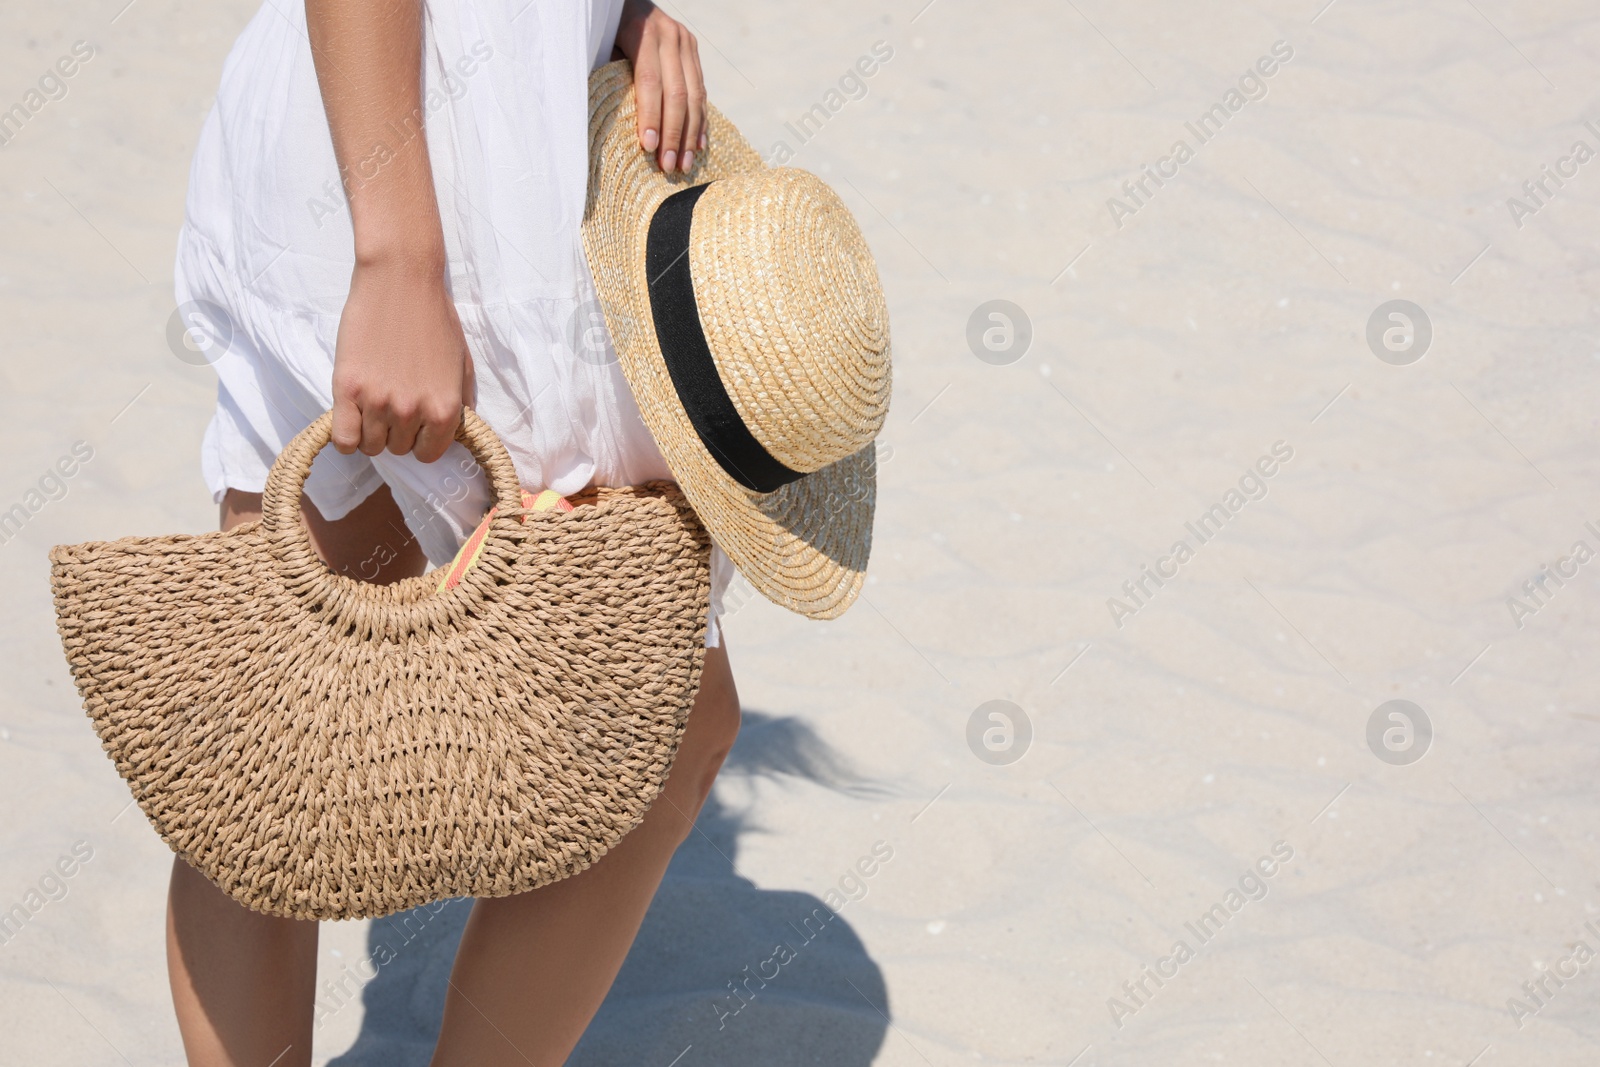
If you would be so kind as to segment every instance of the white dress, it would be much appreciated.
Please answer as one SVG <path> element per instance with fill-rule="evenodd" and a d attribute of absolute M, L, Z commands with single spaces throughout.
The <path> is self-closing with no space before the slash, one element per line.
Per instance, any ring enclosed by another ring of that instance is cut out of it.
<path fill-rule="evenodd" d="M 449 283 L 476 369 L 476 410 L 500 433 L 525 487 L 572 493 L 590 484 L 623 485 L 672 476 L 640 417 L 603 325 L 579 235 L 587 175 L 587 77 L 611 55 L 623 0 L 427 0 L 423 49 L 426 134 L 449 261 Z M 218 404 L 202 445 L 202 471 L 215 500 L 231 487 L 259 493 L 275 456 L 293 436 L 329 407 L 336 333 L 353 266 L 353 237 L 299 0 L 267 0 L 231 50 L 193 162 L 175 272 L 177 300 L 219 375 Z M 430 561 L 447 562 L 491 502 L 487 486 L 461 476 L 472 464 L 464 447 L 454 443 L 441 461 L 425 465 L 408 456 L 320 453 L 305 490 L 324 517 L 338 519 L 386 482 Z M 708 644 L 718 645 L 717 621 L 732 565 L 719 548 L 713 552 Z M 369 176 L 408 134 L 394 126 L 391 141 L 354 163 L 355 181 Z"/>

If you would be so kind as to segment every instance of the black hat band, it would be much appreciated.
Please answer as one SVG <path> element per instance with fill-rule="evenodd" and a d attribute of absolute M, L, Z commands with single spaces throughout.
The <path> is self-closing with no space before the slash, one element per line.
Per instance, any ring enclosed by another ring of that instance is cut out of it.
<path fill-rule="evenodd" d="M 661 202 L 649 224 L 646 248 L 648 294 L 659 348 L 680 402 L 704 447 L 730 477 L 747 489 L 767 494 L 804 476 L 773 457 L 752 434 L 735 407 L 719 375 L 702 328 L 689 262 L 689 244 L 694 205 L 711 183 L 685 188 Z"/>

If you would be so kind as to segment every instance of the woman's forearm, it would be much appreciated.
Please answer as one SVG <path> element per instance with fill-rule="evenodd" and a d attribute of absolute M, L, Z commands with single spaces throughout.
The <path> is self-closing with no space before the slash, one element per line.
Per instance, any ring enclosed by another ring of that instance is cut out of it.
<path fill-rule="evenodd" d="M 422 0 L 306 0 L 307 23 L 316 71 L 353 226 L 357 263 L 406 267 L 443 273 L 445 250 L 422 122 Z"/>

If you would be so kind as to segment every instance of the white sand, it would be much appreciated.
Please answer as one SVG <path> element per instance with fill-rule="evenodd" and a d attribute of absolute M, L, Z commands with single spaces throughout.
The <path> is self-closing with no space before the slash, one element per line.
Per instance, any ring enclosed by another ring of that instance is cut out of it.
<path fill-rule="evenodd" d="M 1592 132 L 1600 22 L 1580 4 L 1333 4 L 1219 5 L 936 1 L 913 22 L 922 0 L 759 5 L 698 0 L 682 11 L 701 34 L 714 97 L 765 152 L 879 39 L 895 54 L 793 159 L 837 184 L 875 247 L 894 316 L 897 374 L 868 599 L 838 623 L 812 624 L 756 601 L 726 623 L 751 726 L 698 836 L 676 863 L 635 953 L 575 1064 L 1068 1064 L 1593 1064 L 1600 1055 L 1600 960 L 1546 992 L 1519 1030 L 1506 1001 L 1600 929 L 1595 679 L 1600 606 L 1588 566 L 1518 629 L 1505 600 L 1600 522 L 1592 444 L 1600 386 L 1595 233 L 1600 163 L 1588 164 L 1518 229 L 1505 200 Z M 94 854 L 0 951 L 0 1064 L 180 1063 L 161 959 L 166 853 L 97 747 L 72 690 L 52 628 L 44 554 L 59 541 L 209 528 L 216 521 L 195 464 L 213 378 L 169 354 L 170 266 L 190 153 L 225 53 L 252 5 L 136 0 L 67 6 L 0 10 L 0 107 L 7 107 L 80 37 L 100 51 L 0 154 L 3 511 L 81 438 L 95 456 L 0 552 L 6 684 L 0 705 L 0 910 L 20 901 L 78 840 Z M 422 1064 L 461 906 L 445 909 L 318 1036 L 318 1062 Z M 1294 58 L 1118 230 L 1105 203 L 1281 39 Z M 1106 605 L 1280 439 L 1294 458 L 1120 630 Z M 1032 317 L 1033 348 L 1013 366 L 980 363 L 963 337 L 972 310 L 991 298 L 1014 300 Z M 1393 297 L 1425 307 L 1435 339 L 1413 366 L 1380 363 L 1363 340 L 1369 313 Z M 1423 706 L 1436 734 L 1420 763 L 1392 767 L 1367 748 L 1368 715 L 1392 697 Z M 991 698 L 1024 707 L 1035 735 L 1021 762 L 990 767 L 968 751 L 967 718 Z M 1186 929 L 1280 840 L 1295 853 L 1206 945 Z M 794 929 L 880 840 L 894 854 L 810 944 Z M 327 926 L 322 961 L 335 980 L 385 929 Z M 768 961 L 779 938 L 800 946 L 738 1016 L 726 985 Z M 1121 991 L 1182 938 L 1196 955 L 1136 1002 Z"/>

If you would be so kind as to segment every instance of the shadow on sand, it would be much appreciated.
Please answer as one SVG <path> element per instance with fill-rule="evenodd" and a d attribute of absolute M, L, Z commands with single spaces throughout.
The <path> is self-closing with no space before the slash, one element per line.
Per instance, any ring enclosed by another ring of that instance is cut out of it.
<path fill-rule="evenodd" d="M 889 1009 L 883 976 L 848 923 L 812 894 L 760 889 L 735 872 L 738 837 L 750 828 L 747 816 L 720 802 L 715 791 L 700 815 L 696 831 L 677 853 L 612 990 L 569 1062 L 570 1067 L 615 1067 L 619 1065 L 745 1067 L 755 1062 L 780 1067 L 867 1067 L 885 1039 Z M 383 963 L 361 992 L 365 1013 L 359 1036 L 329 1067 L 426 1067 L 441 1019 L 448 975 L 471 902 L 459 899 L 372 922 L 368 938 L 369 958 Z M 866 795 L 879 791 L 853 773 L 813 731 L 799 720 L 746 709 L 740 736 L 723 772 L 723 776 L 798 777 L 841 791 Z"/>

